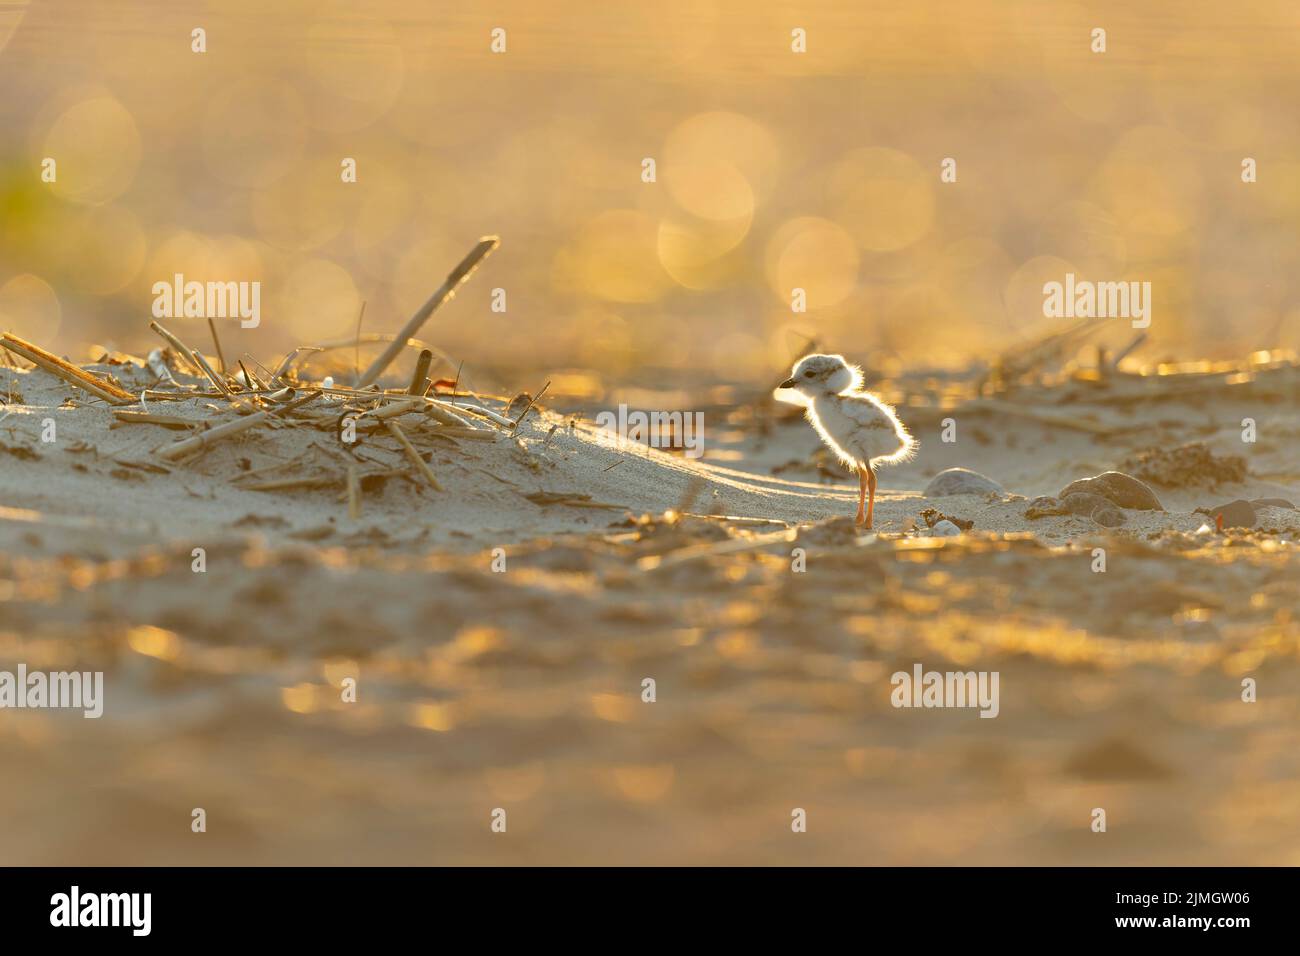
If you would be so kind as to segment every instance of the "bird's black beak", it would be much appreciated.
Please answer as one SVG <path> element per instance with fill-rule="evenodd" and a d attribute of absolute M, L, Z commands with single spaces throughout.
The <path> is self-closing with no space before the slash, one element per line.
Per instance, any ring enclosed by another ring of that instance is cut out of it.
<path fill-rule="evenodd" d="M 792 378 L 781 383 L 777 388 L 794 388 L 796 384 L 795 380 Z"/>

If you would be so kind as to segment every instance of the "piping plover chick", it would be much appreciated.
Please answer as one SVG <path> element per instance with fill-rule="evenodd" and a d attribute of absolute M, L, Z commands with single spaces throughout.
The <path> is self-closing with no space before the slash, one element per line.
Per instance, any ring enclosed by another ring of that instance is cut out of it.
<path fill-rule="evenodd" d="M 889 405 L 862 388 L 863 376 L 861 369 L 848 363 L 841 355 L 810 354 L 795 363 L 791 377 L 778 387 L 798 392 L 798 399 L 781 399 L 806 405 L 806 416 L 824 442 L 833 450 L 845 465 L 857 471 L 861 482 L 856 523 L 871 529 L 876 485 L 875 468 L 881 464 L 894 464 L 908 459 L 915 451 L 917 443 Z"/>

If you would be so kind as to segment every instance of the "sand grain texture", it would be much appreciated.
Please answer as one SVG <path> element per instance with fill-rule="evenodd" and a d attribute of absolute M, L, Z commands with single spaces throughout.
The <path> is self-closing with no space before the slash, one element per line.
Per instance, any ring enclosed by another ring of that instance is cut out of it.
<path fill-rule="evenodd" d="M 22 774 L 0 791 L 7 863 L 990 863 L 1300 864 L 1299 641 L 1298 513 L 1260 505 L 1257 528 L 1210 532 L 1196 507 L 1234 499 L 1296 498 L 1295 418 L 1273 406 L 1245 481 L 1214 489 L 1160 488 L 1166 512 L 1125 510 L 1123 526 L 1106 529 L 1082 514 L 1027 519 L 1031 499 L 1114 467 L 1154 439 L 1150 433 L 1110 437 L 984 412 L 966 442 L 945 446 L 918 414 L 919 459 L 882 475 L 874 536 L 854 529 L 855 484 L 823 482 L 811 462 L 817 437 L 798 419 L 726 430 L 701 463 L 610 439 L 538 407 L 513 437 L 496 428 L 488 442 L 437 438 L 438 422 L 403 415 L 400 428 L 441 488 L 410 462 L 411 450 L 380 426 L 349 452 L 328 428 L 270 421 L 173 464 L 157 453 L 186 434 L 154 423 L 122 423 L 105 404 L 64 407 L 72 387 L 41 372 L 0 371 L 0 392 L 19 395 L 0 422 L 0 665 L 106 671 L 106 715 L 0 711 L 0 755 Z M 1000 671 L 1001 715 L 893 709 L 889 676 L 918 662 L 928 669 Z M 970 467 L 998 481 L 1008 493 L 925 499 L 918 489 L 950 466 Z M 233 422 L 226 401 L 150 402 L 149 413 Z M 922 514 L 929 507 L 973 526 L 957 538 L 933 539 Z M 1161 443 L 1200 439 L 1230 451 L 1232 407 L 1219 436 L 1160 434 Z M 348 464 L 359 472 L 361 516 L 349 520 L 344 477 Z M 129 392 L 150 384 L 148 372 L 124 365 L 111 369 Z M 1089 832 L 1090 812 L 1107 808 L 1110 835 Z M 808 810 L 809 833 L 790 834 L 791 808 Z M 209 833 L 190 833 L 190 808 L 207 809 Z M 508 834 L 489 832 L 492 808 L 508 809 Z M 1258 679 L 1259 702 L 1240 702 L 1242 678 Z M 56 420 L 58 441 L 39 441 L 44 419 Z M 191 571 L 193 548 L 206 549 L 206 573 Z M 641 702 L 644 678 L 656 680 L 657 701 Z M 342 701 L 344 679 L 357 680 L 357 702 Z M 1095 548 L 1105 549 L 1107 571 L 1094 573 Z M 791 571 L 796 547 L 807 570 Z"/>

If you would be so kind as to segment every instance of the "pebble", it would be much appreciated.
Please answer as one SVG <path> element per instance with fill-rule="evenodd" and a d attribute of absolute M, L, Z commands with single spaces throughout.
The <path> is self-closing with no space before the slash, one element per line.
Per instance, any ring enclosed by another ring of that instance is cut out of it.
<path fill-rule="evenodd" d="M 1091 516 L 1098 507 L 1115 507 L 1108 499 L 1096 494 L 1084 492 L 1074 492 L 1064 496 L 1060 501 L 1060 507 L 1072 514 Z"/>
<path fill-rule="evenodd" d="M 1127 522 L 1124 513 L 1109 500 L 1098 495 L 1085 492 L 1074 492 L 1061 499 L 1060 505 L 1062 509 L 1071 513 L 1090 517 L 1099 524 L 1106 527 L 1117 527 Z"/>
<path fill-rule="evenodd" d="M 939 537 L 952 537 L 961 535 L 961 530 L 952 522 L 945 519 L 937 522 L 931 530 L 932 536 Z"/>
<path fill-rule="evenodd" d="M 1091 515 L 1092 519 L 1097 523 L 1105 527 L 1117 527 L 1123 525 L 1127 519 L 1122 510 L 1108 503 L 1106 505 L 1096 508 Z"/>
<path fill-rule="evenodd" d="M 1072 494 L 1082 492 L 1101 496 L 1120 508 L 1131 508 L 1141 510 L 1165 510 L 1154 493 L 1146 484 L 1131 476 L 1119 472 L 1109 471 L 1093 477 L 1080 479 L 1072 482 L 1063 489 L 1058 497 L 1063 499 Z"/>
<path fill-rule="evenodd" d="M 1244 500 L 1237 500 L 1232 502 L 1209 509 L 1217 525 L 1218 517 L 1222 516 L 1222 528 L 1234 527 L 1250 528 L 1256 525 L 1256 512 L 1252 503 Z"/>
<path fill-rule="evenodd" d="M 929 482 L 922 493 L 926 497 L 939 497 L 964 494 L 986 494 L 991 492 L 1000 495 L 1005 494 L 1003 487 L 995 481 L 982 474 L 966 468 L 954 467 L 942 471 Z"/>

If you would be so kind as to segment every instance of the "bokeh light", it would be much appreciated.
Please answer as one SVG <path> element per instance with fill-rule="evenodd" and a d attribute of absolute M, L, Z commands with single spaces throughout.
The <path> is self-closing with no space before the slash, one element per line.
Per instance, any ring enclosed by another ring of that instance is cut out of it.
<path fill-rule="evenodd" d="M 48 157 L 55 161 L 57 177 L 50 185 L 56 195 L 75 202 L 91 204 L 107 202 L 121 195 L 131 184 L 136 174 L 141 155 L 140 137 L 134 119 L 121 103 L 111 96 L 102 95 L 80 101 L 70 106 L 55 119 L 41 140 L 38 163 Z"/>
<path fill-rule="evenodd" d="M 271 77 L 255 79 L 249 77 L 230 84 L 215 94 L 210 101 L 202 126 L 202 143 L 209 173 L 219 181 L 231 186 L 255 187 L 271 185 L 288 174 L 302 156 L 307 139 L 306 111 L 295 86 Z"/>
<path fill-rule="evenodd" d="M 671 281 L 658 262 L 658 224 L 646 214 L 633 210 L 609 210 L 586 223 L 571 246 L 557 257 L 555 272 L 557 285 L 576 293 L 585 293 L 607 301 L 627 303 L 653 302 L 668 290 Z"/>
<path fill-rule="evenodd" d="M 802 289 L 806 294 L 808 311 L 822 309 L 839 304 L 851 294 L 856 284 L 860 259 L 853 240 L 844 228 L 828 220 L 816 217 L 799 217 L 784 224 L 774 234 L 767 248 L 767 274 L 770 286 L 776 296 L 787 303 L 791 302 L 793 290 Z"/>
<path fill-rule="evenodd" d="M 1160 312 L 1143 354 L 1229 357 L 1247 348 L 1299 347 L 1300 249 L 1291 240 L 1300 205 L 1293 10 L 1265 3 L 1244 8 L 1229 31 L 1172 2 L 1167 16 L 1020 0 L 980 2 L 956 12 L 947 0 L 921 0 L 863 25 L 860 11 L 818 0 L 798 11 L 760 2 L 741 15 L 712 0 L 668 16 L 654 8 L 584 13 L 583 30 L 555 29 L 554 12 L 507 0 L 510 54 L 492 55 L 480 17 L 449 18 L 408 0 L 380 0 L 362 10 L 285 0 L 270 17 L 262 0 L 203 4 L 208 52 L 190 51 L 194 15 L 179 7 L 121 0 L 110 30 L 78 4 L 7 4 L 0 12 L 0 120 L 16 148 L 0 160 L 0 283 L 38 275 L 62 307 L 54 349 L 74 349 L 85 336 L 140 352 L 154 344 L 142 316 L 152 283 L 181 272 L 195 281 L 263 281 L 265 321 L 256 338 L 271 353 L 292 349 L 301 330 L 354 333 L 356 298 L 367 300 L 366 332 L 389 332 L 421 305 L 479 234 L 501 234 L 503 248 L 448 308 L 430 341 L 473 363 L 532 370 L 588 364 L 610 374 L 652 366 L 715 373 L 714 345 L 736 334 L 764 342 L 789 321 L 792 289 L 806 290 L 808 318 L 823 348 L 955 364 L 1043 329 L 1041 281 L 1066 264 L 1090 279 L 1151 281 Z M 269 305 L 291 302 L 285 284 L 318 271 L 344 296 L 332 319 L 292 321 Z M 491 287 L 508 289 L 510 313 L 489 312 Z M 808 53 L 790 52 L 792 19 L 807 30 Z M 1241 182 L 1243 158 L 1258 160 L 1258 183 Z M 1107 28 L 1107 53 L 1091 52 L 1091 30 Z M 940 181 L 940 162 L 956 158 L 957 182 Z M 357 160 L 357 182 L 341 181 L 343 158 Z M 56 159 L 57 180 L 41 179 L 45 157 Z M 656 181 L 641 180 L 644 158 L 656 160 Z"/>
<path fill-rule="evenodd" d="M 58 296 L 52 287 L 40 277 L 30 274 L 20 274 L 10 279 L 0 287 L 0 331 L 10 332 L 32 341 L 43 341 L 51 339 L 58 334 L 62 317 L 62 310 Z"/>
<path fill-rule="evenodd" d="M 826 177 L 826 200 L 838 220 L 864 249 L 878 252 L 898 250 L 918 241 L 928 233 L 933 224 L 935 205 L 933 189 L 937 181 L 937 169 L 927 172 L 911 156 L 893 149 L 873 147 L 852 151 L 835 164 Z"/>

